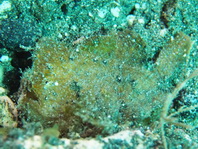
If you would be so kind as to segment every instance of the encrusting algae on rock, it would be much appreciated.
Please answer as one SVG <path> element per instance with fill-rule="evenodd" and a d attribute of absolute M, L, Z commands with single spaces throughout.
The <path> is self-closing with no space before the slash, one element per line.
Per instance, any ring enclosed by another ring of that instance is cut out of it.
<path fill-rule="evenodd" d="M 186 63 L 191 43 L 190 38 L 182 33 L 179 33 L 160 53 L 157 59 L 153 64 L 152 69 L 148 69 L 146 65 L 148 58 L 145 51 L 146 43 L 136 34 L 128 30 L 127 31 L 113 32 L 108 35 L 103 35 L 86 39 L 83 43 L 76 46 L 66 46 L 65 43 L 48 38 L 44 38 L 39 41 L 33 57 L 33 67 L 25 72 L 23 79 L 23 95 L 19 100 L 19 108 L 28 121 L 38 121 L 46 128 L 52 127 L 57 123 L 62 136 L 76 137 L 72 134 L 76 133 L 83 137 L 90 136 L 111 134 L 120 130 L 125 129 L 131 126 L 135 127 L 139 125 L 152 124 L 155 120 L 159 120 L 160 112 L 164 102 L 163 100 L 167 93 L 171 91 L 177 76 L 180 76 L 181 80 L 184 78 Z"/>

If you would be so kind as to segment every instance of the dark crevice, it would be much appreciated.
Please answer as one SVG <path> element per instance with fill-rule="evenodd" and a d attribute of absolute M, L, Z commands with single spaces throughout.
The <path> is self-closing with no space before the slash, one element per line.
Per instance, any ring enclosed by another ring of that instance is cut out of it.
<path fill-rule="evenodd" d="M 158 58 L 161 51 L 162 50 L 160 50 L 156 51 L 156 52 L 152 58 L 149 60 L 152 61 L 153 65 L 157 60 Z"/>
<path fill-rule="evenodd" d="M 5 73 L 4 76 L 5 79 L 4 79 L 3 83 L 9 91 L 8 95 L 12 95 L 14 93 L 18 91 L 20 85 L 21 75 L 22 77 L 22 72 L 26 69 L 31 67 L 32 65 L 31 53 L 29 52 L 14 52 L 14 55 L 13 53 L 11 64 L 14 68 L 14 69 Z"/>
<path fill-rule="evenodd" d="M 66 3 L 65 5 L 64 3 L 61 7 L 61 11 L 62 11 L 64 15 L 66 15 L 68 11 Z"/>
<path fill-rule="evenodd" d="M 129 15 L 133 15 L 136 10 L 136 8 L 134 6 L 128 14 Z"/>
<path fill-rule="evenodd" d="M 32 64 L 31 53 L 29 52 L 23 51 L 21 52 L 14 52 L 14 54 L 12 58 L 11 65 L 17 69 L 19 69 L 23 71 L 27 68 L 32 66 Z"/>
<path fill-rule="evenodd" d="M 177 0 L 168 0 L 168 1 L 164 3 L 164 4 L 161 11 L 160 18 L 161 22 L 164 24 L 165 28 L 168 28 L 169 27 L 169 23 L 171 19 L 174 15 L 177 2 Z"/>

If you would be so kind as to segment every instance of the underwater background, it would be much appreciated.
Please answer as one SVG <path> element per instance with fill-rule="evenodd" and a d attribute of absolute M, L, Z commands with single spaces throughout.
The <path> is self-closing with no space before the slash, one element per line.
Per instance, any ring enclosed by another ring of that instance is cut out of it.
<path fill-rule="evenodd" d="M 0 0 L 0 148 L 7 148 L 106 148 L 110 149 L 119 148 L 148 148 L 193 149 L 198 148 L 198 70 L 198 25 L 198 0 L 192 0 L 73 0 Z"/>

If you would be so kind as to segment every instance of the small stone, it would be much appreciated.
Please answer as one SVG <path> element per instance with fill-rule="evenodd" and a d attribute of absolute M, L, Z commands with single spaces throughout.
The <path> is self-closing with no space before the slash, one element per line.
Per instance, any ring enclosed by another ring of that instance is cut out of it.
<path fill-rule="evenodd" d="M 166 35 L 167 31 L 167 29 L 165 28 L 163 29 L 161 29 L 159 35 L 160 33 L 160 36 L 164 37 Z"/>
<path fill-rule="evenodd" d="M 115 17 L 119 17 L 120 13 L 120 9 L 117 7 L 113 8 L 111 8 L 111 14 Z"/>
<path fill-rule="evenodd" d="M 0 5 L 0 13 L 5 13 L 3 12 L 7 11 L 11 10 L 11 3 L 8 1 L 3 1 Z"/>
<path fill-rule="evenodd" d="M 61 39 L 63 38 L 63 35 L 60 33 L 58 33 L 58 38 Z"/>
<path fill-rule="evenodd" d="M 135 15 L 128 15 L 126 19 L 129 26 L 132 26 L 136 17 Z"/>
<path fill-rule="evenodd" d="M 55 83 L 54 81 L 54 85 L 57 86 L 60 84 L 56 81 Z"/>
<path fill-rule="evenodd" d="M 142 24 L 146 23 L 145 22 L 143 18 L 139 18 L 138 21 L 138 23 Z"/>
<path fill-rule="evenodd" d="M 7 55 L 3 55 L 2 57 L 1 55 L 0 61 L 2 62 L 6 62 L 10 61 L 10 59 Z"/>
<path fill-rule="evenodd" d="M 101 18 L 105 18 L 106 14 L 107 14 L 107 10 L 103 9 L 102 9 L 98 11 L 98 16 Z"/>
<path fill-rule="evenodd" d="M 138 3 L 136 3 L 135 6 L 136 9 L 140 9 L 140 4 Z"/>
<path fill-rule="evenodd" d="M 141 9 L 145 10 L 147 8 L 147 4 L 145 2 L 144 4 L 143 2 L 142 7 Z"/>
<path fill-rule="evenodd" d="M 75 25 L 72 25 L 71 28 L 73 31 L 77 31 L 78 29 L 79 28 Z"/>
<path fill-rule="evenodd" d="M 88 14 L 92 19 L 94 16 L 90 11 Z"/>

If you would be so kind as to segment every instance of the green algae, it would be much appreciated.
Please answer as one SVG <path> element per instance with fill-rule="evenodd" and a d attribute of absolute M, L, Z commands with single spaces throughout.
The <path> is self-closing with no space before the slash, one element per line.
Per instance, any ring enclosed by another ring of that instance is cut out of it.
<path fill-rule="evenodd" d="M 57 124 L 62 135 L 71 137 L 75 137 L 72 133 L 76 133 L 82 136 L 93 136 L 98 134 L 107 135 L 129 127 L 133 124 L 133 127 L 139 127 L 139 125 L 150 125 L 160 118 L 160 109 L 162 108 L 167 91 L 171 91 L 172 87 L 171 83 L 181 74 L 181 80 L 184 76 L 180 73 L 185 70 L 191 42 L 189 37 L 181 33 L 162 50 L 159 55 L 153 69 L 149 71 L 145 66 L 147 57 L 144 50 L 146 45 L 140 36 L 130 31 L 123 31 L 121 32 L 113 32 L 106 35 L 102 35 L 86 39 L 83 43 L 76 46 L 66 46 L 63 42 L 59 42 L 52 39 L 46 38 L 39 41 L 37 48 L 34 54 L 34 60 L 33 68 L 26 71 L 23 77 L 23 82 L 22 86 L 25 86 L 24 94 L 19 101 L 19 108 L 26 117 L 28 121 L 39 121 L 46 128 L 51 127 L 55 124 Z"/>

